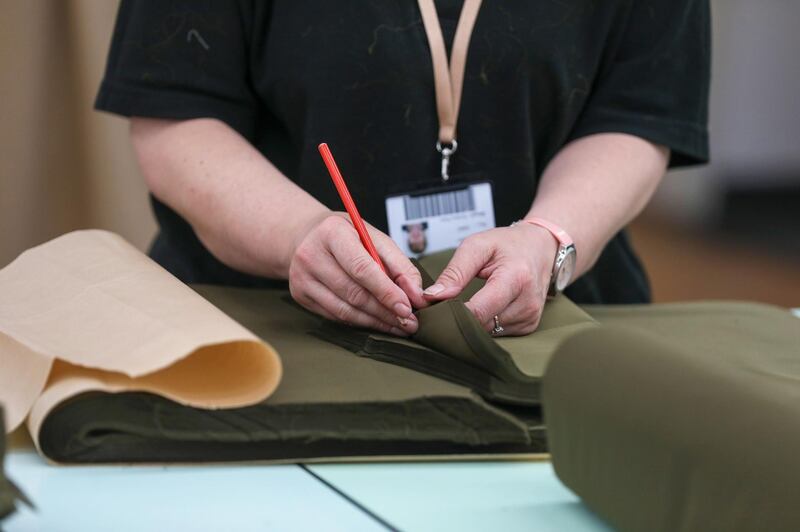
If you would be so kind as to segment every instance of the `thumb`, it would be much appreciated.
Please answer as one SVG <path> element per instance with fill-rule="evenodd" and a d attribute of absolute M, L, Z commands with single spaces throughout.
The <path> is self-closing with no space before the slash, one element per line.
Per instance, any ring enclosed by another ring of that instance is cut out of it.
<path fill-rule="evenodd" d="M 439 276 L 434 284 L 428 287 L 423 293 L 427 298 L 440 300 L 453 298 L 460 294 L 466 286 L 484 267 L 487 261 L 484 249 L 467 238 L 457 249 L 449 263 Z"/>

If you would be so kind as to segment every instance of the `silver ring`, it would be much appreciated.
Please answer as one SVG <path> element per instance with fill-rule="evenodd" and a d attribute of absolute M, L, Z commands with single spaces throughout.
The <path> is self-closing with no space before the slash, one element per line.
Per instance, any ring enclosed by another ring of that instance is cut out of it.
<path fill-rule="evenodd" d="M 496 336 L 504 332 L 504 328 L 500 325 L 499 319 L 497 315 L 495 315 L 493 319 L 494 319 L 494 327 L 491 332 L 492 336 Z"/>

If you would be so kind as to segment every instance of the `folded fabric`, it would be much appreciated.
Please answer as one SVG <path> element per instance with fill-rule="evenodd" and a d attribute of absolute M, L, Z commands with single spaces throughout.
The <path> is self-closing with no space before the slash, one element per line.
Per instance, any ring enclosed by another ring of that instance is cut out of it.
<path fill-rule="evenodd" d="M 501 403 L 534 406 L 541 404 L 540 385 L 548 361 L 559 344 L 579 331 L 597 326 L 597 322 L 565 297 L 559 297 L 546 304 L 540 325 L 535 334 L 522 337 L 504 337 L 494 338 L 487 333 L 460 299 L 445 301 L 417 312 L 419 328 L 412 341 L 323 321 L 315 336 L 346 348 L 360 355 L 402 366 L 445 379 L 468 387 L 487 399 Z"/>
<path fill-rule="evenodd" d="M 458 297 L 417 311 L 419 329 L 410 341 L 369 331 L 359 330 L 324 321 L 318 336 L 365 356 L 403 366 L 467 386 L 488 400 L 510 404 L 534 406 L 541 404 L 540 385 L 548 360 L 561 342 L 583 329 L 597 326 L 597 322 L 566 297 L 557 297 L 547 303 L 535 335 L 520 337 L 491 337 L 463 304 L 484 286 L 484 281 L 475 278 Z M 431 285 L 447 264 L 452 255 L 452 250 L 425 256 L 415 263 L 422 276 L 424 288 Z"/>
<path fill-rule="evenodd" d="M 558 477 L 579 495 L 587 505 L 620 530 L 677 531 L 800 530 L 800 461 L 797 456 L 800 440 L 800 321 L 784 310 L 758 304 L 698 303 L 634 307 L 594 307 L 586 310 L 604 326 L 583 332 L 568 340 L 552 357 L 544 381 L 545 417 L 553 464 Z"/>
<path fill-rule="evenodd" d="M 264 402 L 251 407 L 213 410 L 184 406 L 150 393 L 86 393 L 63 403 L 46 416 L 38 436 L 42 453 L 58 462 L 131 462 L 269 460 L 275 461 L 367 457 L 437 456 L 441 458 L 459 455 L 535 454 L 547 450 L 538 408 L 517 414 L 490 404 L 469 388 L 415 371 L 362 356 L 308 333 L 320 331 L 322 320 L 295 305 L 285 290 L 252 290 L 221 287 L 195 287 L 202 296 L 246 328 L 265 339 L 281 354 L 284 372 L 278 390 Z"/>
<path fill-rule="evenodd" d="M 273 349 L 201 297 L 116 234 L 95 230 L 72 232 L 24 252 L 0 271 L 0 400 L 6 410 L 6 433 L 26 420 L 35 444 L 41 422 L 53 407 L 78 394 L 91 391 L 145 391 L 165 396 L 179 403 L 202 408 L 249 406 L 272 394 L 281 378 L 280 358 Z"/>

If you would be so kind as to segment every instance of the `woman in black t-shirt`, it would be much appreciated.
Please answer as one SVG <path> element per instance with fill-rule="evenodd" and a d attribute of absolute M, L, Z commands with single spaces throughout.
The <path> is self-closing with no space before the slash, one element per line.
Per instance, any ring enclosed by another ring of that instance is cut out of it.
<path fill-rule="evenodd" d="M 416 1 L 314 2 L 301 0 L 184 2 L 122 2 L 97 108 L 131 117 L 133 141 L 161 229 L 150 254 L 183 281 L 261 286 L 287 281 L 297 302 L 328 318 L 406 336 L 418 326 L 410 309 L 455 296 L 476 275 L 488 281 L 467 305 L 488 330 L 520 335 L 536 329 L 560 242 L 543 226 L 511 221 L 540 218 L 561 227 L 574 240 L 578 260 L 567 294 L 579 303 L 636 303 L 650 300 L 646 277 L 622 229 L 644 207 L 667 167 L 706 161 L 708 154 L 706 126 L 709 71 L 709 9 L 707 0 L 569 0 L 562 2 L 483 2 L 469 40 L 458 126 L 458 150 L 451 162 L 452 184 L 466 184 L 478 177 L 491 182 L 496 226 L 464 239 L 446 272 L 423 294 L 419 274 L 390 236 L 384 199 L 412 188 L 440 186 L 440 156 L 435 149 L 439 125 L 429 43 Z M 385 276 L 360 245 L 315 149 L 319 142 L 330 143 L 389 273 Z M 460 0 L 435 1 L 448 55 L 463 4 Z"/>

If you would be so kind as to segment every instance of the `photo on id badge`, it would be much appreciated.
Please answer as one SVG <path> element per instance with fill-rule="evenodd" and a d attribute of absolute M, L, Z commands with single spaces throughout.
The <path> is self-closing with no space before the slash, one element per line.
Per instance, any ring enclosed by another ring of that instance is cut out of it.
<path fill-rule="evenodd" d="M 495 220 L 491 184 L 487 181 L 476 181 L 414 191 L 403 194 L 392 195 L 386 198 L 386 207 L 389 235 L 407 256 L 417 258 L 440 251 L 457 247 L 463 239 L 472 234 L 495 227 Z"/>

